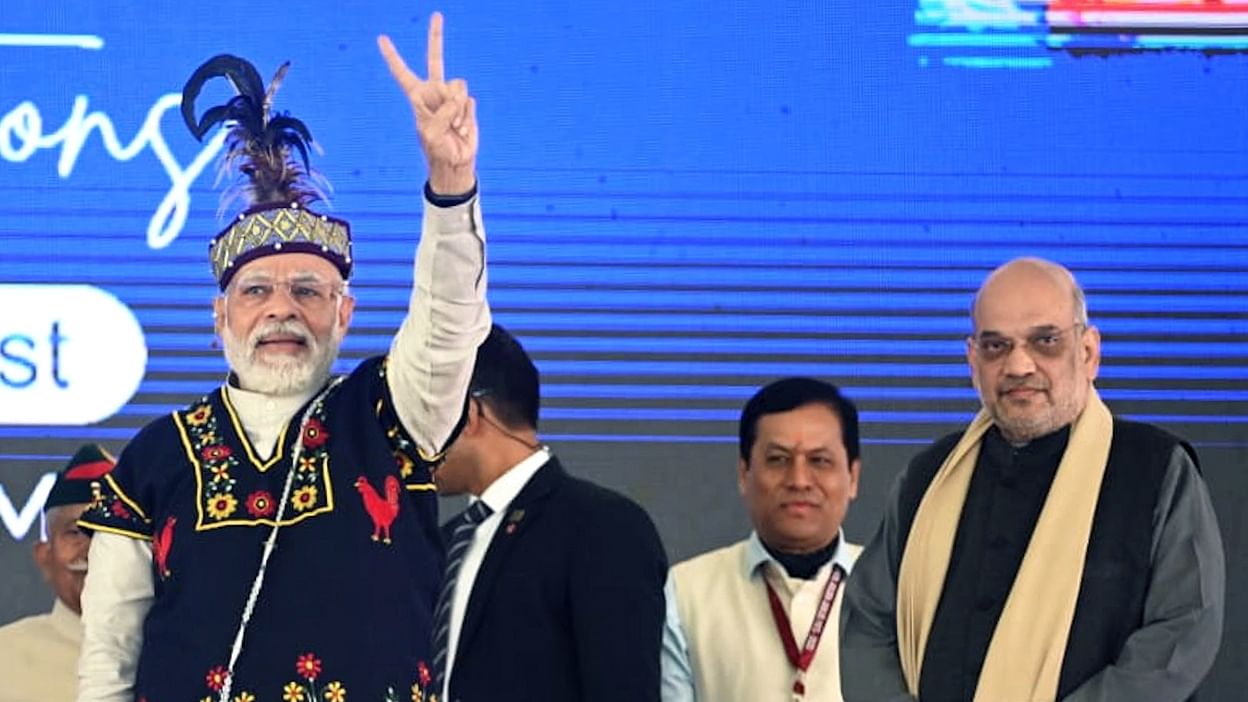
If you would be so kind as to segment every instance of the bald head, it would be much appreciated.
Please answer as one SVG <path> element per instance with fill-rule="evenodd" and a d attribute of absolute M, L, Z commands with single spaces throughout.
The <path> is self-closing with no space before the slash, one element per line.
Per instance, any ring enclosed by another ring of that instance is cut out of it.
<path fill-rule="evenodd" d="M 985 298 L 992 299 L 996 294 L 1013 290 L 1025 293 L 1038 289 L 1064 291 L 1069 300 L 1072 312 L 1071 321 L 1083 325 L 1088 323 L 1087 303 L 1084 293 L 1071 272 L 1063 266 L 1051 261 L 1035 257 L 1020 257 L 1012 260 L 996 268 L 984 281 L 974 297 L 971 306 L 971 317 L 974 331 L 978 331 L 980 327 L 978 314 L 981 302 Z"/>

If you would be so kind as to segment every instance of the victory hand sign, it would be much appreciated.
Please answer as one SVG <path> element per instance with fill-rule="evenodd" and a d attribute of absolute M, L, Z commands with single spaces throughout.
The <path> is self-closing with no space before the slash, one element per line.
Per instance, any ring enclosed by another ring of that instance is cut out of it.
<path fill-rule="evenodd" d="M 457 195 L 470 191 L 475 184 L 475 161 L 478 148 L 478 129 L 475 117 L 476 100 L 469 95 L 466 82 L 461 79 L 445 80 L 443 58 L 443 17 L 436 11 L 430 18 L 427 46 L 427 78 L 423 80 L 412 72 L 387 35 L 378 36 L 378 45 L 391 73 L 408 98 L 413 110 L 421 143 L 428 165 L 430 187 L 436 195 Z"/>

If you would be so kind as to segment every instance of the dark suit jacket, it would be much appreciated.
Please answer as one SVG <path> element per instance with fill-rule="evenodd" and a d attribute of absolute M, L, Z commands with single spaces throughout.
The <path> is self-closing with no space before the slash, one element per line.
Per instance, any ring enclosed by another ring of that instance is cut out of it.
<path fill-rule="evenodd" d="M 663 590 L 667 569 L 666 555 L 651 519 L 637 504 L 619 494 L 571 476 L 553 458 L 540 468 L 510 505 L 488 549 L 470 595 L 450 677 L 449 702 L 655 702 L 659 701 L 660 651 L 665 604 Z M 446 525 L 449 534 L 461 517 Z"/>

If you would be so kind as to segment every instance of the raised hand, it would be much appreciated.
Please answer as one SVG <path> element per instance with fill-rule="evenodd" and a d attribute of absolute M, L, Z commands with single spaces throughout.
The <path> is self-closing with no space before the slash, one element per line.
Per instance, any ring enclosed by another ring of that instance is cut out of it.
<path fill-rule="evenodd" d="M 468 192 L 475 185 L 475 163 L 478 147 L 478 129 L 475 116 L 476 100 L 469 95 L 466 82 L 461 79 L 445 80 L 443 58 L 443 19 L 441 13 L 435 11 L 430 18 L 427 46 L 427 78 L 423 80 L 412 72 L 387 35 L 378 36 L 378 46 L 393 76 L 406 95 L 412 107 L 422 147 L 428 164 L 430 186 L 436 194 L 453 195 Z"/>

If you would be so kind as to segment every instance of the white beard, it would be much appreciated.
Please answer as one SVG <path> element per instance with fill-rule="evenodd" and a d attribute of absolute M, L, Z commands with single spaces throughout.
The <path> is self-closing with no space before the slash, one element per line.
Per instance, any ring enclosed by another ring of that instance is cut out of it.
<path fill-rule="evenodd" d="M 312 393 L 329 379 L 331 368 L 338 354 L 343 335 L 336 321 L 328 339 L 318 340 L 302 322 L 292 321 L 274 322 L 257 326 L 244 342 L 232 334 L 228 324 L 223 324 L 221 333 L 226 359 L 231 369 L 236 375 L 242 389 L 269 395 L 284 396 Z M 272 334 L 294 335 L 300 337 L 307 346 L 309 353 L 301 357 L 291 356 L 261 357 L 259 353 L 259 339 Z"/>

